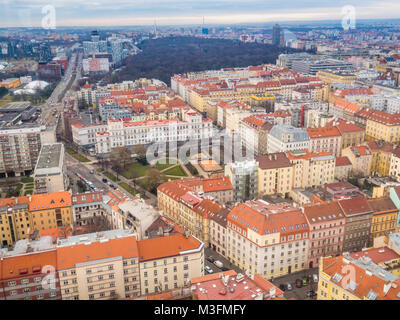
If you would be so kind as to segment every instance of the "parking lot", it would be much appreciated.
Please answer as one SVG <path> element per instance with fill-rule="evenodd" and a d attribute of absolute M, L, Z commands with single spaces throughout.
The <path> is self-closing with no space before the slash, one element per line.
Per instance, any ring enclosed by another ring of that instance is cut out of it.
<path fill-rule="evenodd" d="M 272 283 L 279 287 L 283 284 L 287 289 L 287 284 L 290 283 L 292 287 L 292 290 L 288 290 L 284 291 L 284 295 L 286 299 L 294 298 L 298 300 L 316 300 L 316 295 L 312 298 L 307 296 L 307 291 L 313 290 L 311 291 L 317 292 L 318 287 L 318 283 L 313 281 L 313 276 L 314 274 L 318 275 L 318 268 L 312 268 L 314 269 L 309 269 L 281 277 L 280 278 L 272 279 Z M 309 276 L 311 277 L 307 284 L 302 286 L 301 288 L 296 288 L 296 278 L 301 280 L 306 277 L 308 278 Z"/>

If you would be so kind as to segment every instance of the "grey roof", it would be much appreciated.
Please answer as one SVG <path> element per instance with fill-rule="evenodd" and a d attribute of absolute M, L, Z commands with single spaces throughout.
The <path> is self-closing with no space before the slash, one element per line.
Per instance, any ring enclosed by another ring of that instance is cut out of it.
<path fill-rule="evenodd" d="M 269 134 L 279 140 L 283 140 L 283 135 L 291 135 L 290 141 L 287 142 L 293 142 L 310 141 L 309 136 L 307 130 L 306 130 L 302 128 L 297 128 L 290 125 L 275 125 L 271 130 Z"/>

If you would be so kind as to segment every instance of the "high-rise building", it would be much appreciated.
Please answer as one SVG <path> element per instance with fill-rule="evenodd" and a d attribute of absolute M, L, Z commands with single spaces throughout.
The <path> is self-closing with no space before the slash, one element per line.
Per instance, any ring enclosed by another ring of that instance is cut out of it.
<path fill-rule="evenodd" d="M 276 46 L 280 46 L 281 44 L 281 30 L 280 25 L 276 24 L 277 25 L 273 26 L 272 33 L 272 44 Z"/>

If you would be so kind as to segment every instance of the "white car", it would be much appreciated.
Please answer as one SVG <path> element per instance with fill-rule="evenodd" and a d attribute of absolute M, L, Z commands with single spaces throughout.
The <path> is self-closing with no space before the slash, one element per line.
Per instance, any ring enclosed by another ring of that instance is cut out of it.
<path fill-rule="evenodd" d="M 209 266 L 205 266 L 206 271 L 211 274 L 212 272 L 213 274 L 213 271 Z"/>

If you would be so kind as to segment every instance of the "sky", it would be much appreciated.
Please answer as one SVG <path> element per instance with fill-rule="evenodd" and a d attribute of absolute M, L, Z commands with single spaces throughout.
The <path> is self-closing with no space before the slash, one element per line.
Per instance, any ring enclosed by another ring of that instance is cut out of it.
<path fill-rule="evenodd" d="M 54 9 L 56 26 L 103 26 L 136 25 L 153 25 L 155 20 L 158 25 L 172 25 L 201 24 L 204 16 L 206 24 L 222 24 L 297 21 L 334 20 L 341 21 L 344 15 L 341 10 L 346 6 L 354 6 L 357 19 L 367 19 L 400 18 L 400 0 L 394 0 L 240 0 L 84 0 L 0 0 L 0 27 L 40 27 L 43 20 L 48 18 L 52 11 L 42 11 L 45 6 L 52 5 Z"/>

